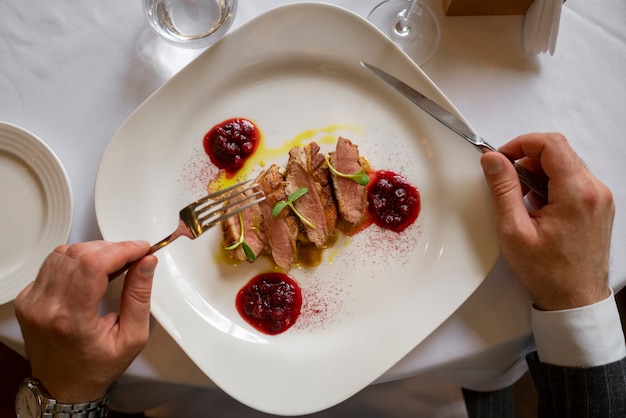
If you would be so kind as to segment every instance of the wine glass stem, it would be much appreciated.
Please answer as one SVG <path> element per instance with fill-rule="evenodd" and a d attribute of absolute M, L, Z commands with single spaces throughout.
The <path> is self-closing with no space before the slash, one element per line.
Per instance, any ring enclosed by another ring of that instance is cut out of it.
<path fill-rule="evenodd" d="M 408 34 L 411 29 L 410 18 L 417 10 L 419 5 L 419 0 L 411 0 L 407 7 L 404 11 L 400 13 L 400 17 L 396 25 L 396 30 L 399 34 L 404 35 Z"/>

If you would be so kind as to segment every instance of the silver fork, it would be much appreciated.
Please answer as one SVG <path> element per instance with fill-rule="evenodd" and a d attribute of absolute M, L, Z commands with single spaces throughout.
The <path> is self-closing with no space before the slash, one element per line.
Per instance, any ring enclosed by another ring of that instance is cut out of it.
<path fill-rule="evenodd" d="M 257 190 L 248 196 L 242 194 L 253 189 L 259 185 L 255 184 L 250 185 L 232 194 L 228 193 L 249 183 L 253 180 L 248 180 L 220 190 L 195 201 L 182 209 L 179 213 L 179 224 L 177 228 L 174 232 L 151 247 L 148 253 L 149 255 L 164 247 L 176 239 L 181 236 L 186 236 L 191 239 L 195 239 L 212 227 L 230 217 L 236 215 L 240 212 L 264 200 L 265 196 L 261 190 Z M 228 200 L 228 206 L 221 205 Z"/>
<path fill-rule="evenodd" d="M 255 184 L 249 185 L 231 194 L 230 192 L 251 182 L 251 179 L 220 190 L 193 202 L 179 211 L 179 225 L 173 233 L 151 246 L 147 254 L 152 254 L 183 235 L 193 240 L 214 226 L 230 217 L 238 214 L 244 210 L 264 200 L 266 195 L 258 189 L 251 194 L 245 195 L 243 194 L 254 189 L 259 185 Z M 135 263 L 131 262 L 118 271 L 109 275 L 109 280 L 113 279 L 130 268 Z M 222 204 L 228 200 L 227 206 Z"/>

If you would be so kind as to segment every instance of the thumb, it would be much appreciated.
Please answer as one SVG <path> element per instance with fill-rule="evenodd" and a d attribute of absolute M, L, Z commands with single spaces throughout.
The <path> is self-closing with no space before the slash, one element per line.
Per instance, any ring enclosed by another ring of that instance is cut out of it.
<path fill-rule="evenodd" d="M 120 326 L 120 332 L 124 333 L 131 340 L 143 339 L 147 340 L 149 328 L 150 306 L 153 278 L 157 263 L 157 257 L 150 255 L 144 257 L 132 266 L 126 275 L 120 301 L 120 314 L 119 318 Z"/>
<path fill-rule="evenodd" d="M 498 225 L 506 225 L 507 221 L 511 225 L 529 217 L 523 198 L 522 188 L 518 178 L 517 173 L 513 165 L 506 156 L 498 152 L 487 152 L 481 156 L 481 163 L 487 184 L 490 191 L 495 209 Z"/>

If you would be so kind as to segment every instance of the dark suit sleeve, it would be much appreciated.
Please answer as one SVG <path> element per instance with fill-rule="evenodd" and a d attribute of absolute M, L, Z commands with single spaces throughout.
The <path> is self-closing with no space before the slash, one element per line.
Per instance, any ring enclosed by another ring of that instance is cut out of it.
<path fill-rule="evenodd" d="M 626 417 L 626 358 L 616 362 L 600 366 L 579 368 L 557 366 L 540 362 L 535 351 L 526 357 L 530 372 L 538 393 L 539 402 L 538 409 L 540 418 L 567 417 L 599 417 L 608 418 L 617 417 L 622 418 Z"/>

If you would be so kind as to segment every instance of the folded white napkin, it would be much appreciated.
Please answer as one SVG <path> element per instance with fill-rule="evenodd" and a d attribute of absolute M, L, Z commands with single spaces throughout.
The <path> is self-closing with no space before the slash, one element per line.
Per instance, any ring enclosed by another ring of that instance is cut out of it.
<path fill-rule="evenodd" d="M 554 55 L 558 33 L 563 0 L 534 0 L 527 12 L 524 23 L 523 46 L 524 50 L 531 55 L 535 55 L 549 51 L 551 55 Z"/>

